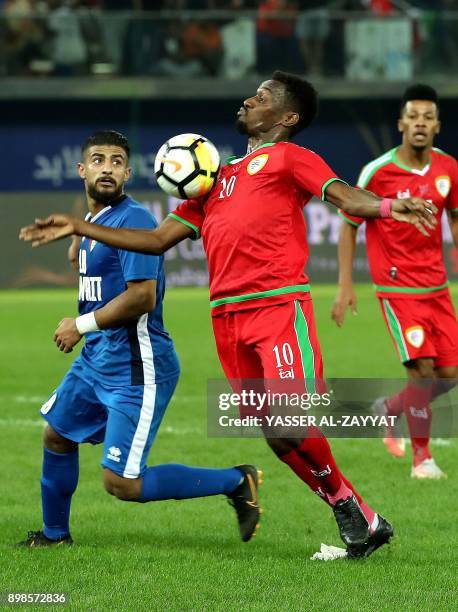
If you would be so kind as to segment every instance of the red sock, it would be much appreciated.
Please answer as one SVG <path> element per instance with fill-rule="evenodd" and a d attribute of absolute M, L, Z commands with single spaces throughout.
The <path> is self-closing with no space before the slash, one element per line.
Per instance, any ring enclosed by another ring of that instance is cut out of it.
<path fill-rule="evenodd" d="M 339 486 L 334 495 L 328 493 L 324 490 L 324 486 L 323 478 L 317 477 L 314 473 L 316 471 L 304 456 L 302 451 L 292 450 L 280 459 L 289 466 L 299 478 L 309 486 L 311 490 L 321 497 L 325 502 L 332 506 L 341 499 L 346 499 L 352 494 L 355 496 L 369 524 L 373 526 L 376 514 L 363 500 L 353 486 L 340 471 L 334 460 L 330 447 L 325 437 L 317 429 L 312 435 L 321 434 L 321 438 L 327 447 L 330 460 L 328 455 L 326 467 L 331 463 L 339 481 Z M 303 440 L 301 447 L 305 444 Z M 310 441 L 310 438 L 305 439 Z"/>
<path fill-rule="evenodd" d="M 308 431 L 308 436 L 302 441 L 297 453 L 304 458 L 310 468 L 313 475 L 321 482 L 321 486 L 326 494 L 333 496 L 337 494 L 342 484 L 342 479 L 340 473 L 333 456 L 328 441 L 318 428 L 314 427 L 310 427 Z"/>
<path fill-rule="evenodd" d="M 409 383 L 406 388 L 404 410 L 408 424 L 412 444 L 413 458 L 414 466 L 431 457 L 429 446 L 432 416 L 431 410 L 429 404 L 432 392 L 432 385 L 422 386 L 417 384 Z"/>
<path fill-rule="evenodd" d="M 329 443 L 319 429 L 315 427 L 310 427 L 308 433 L 308 437 L 303 440 L 299 449 L 299 453 L 304 456 L 310 466 L 312 473 L 322 485 L 328 497 L 329 502 L 333 505 L 338 501 L 346 498 L 353 494 L 356 498 L 362 509 L 369 523 L 372 524 L 375 516 L 374 512 L 363 500 L 355 489 L 350 481 L 346 479 L 338 467 L 333 456 Z"/>
<path fill-rule="evenodd" d="M 403 408 L 405 399 L 406 387 L 402 391 L 397 394 L 386 399 L 385 403 L 387 410 L 387 414 L 391 416 L 398 416 L 403 413 Z"/>
<path fill-rule="evenodd" d="M 351 482 L 347 480 L 340 470 L 339 469 L 340 476 L 344 484 L 352 491 L 358 502 L 361 506 L 364 504 L 363 500 L 359 494 L 354 488 Z"/>
<path fill-rule="evenodd" d="M 299 455 L 296 450 L 293 450 L 280 458 L 283 462 L 287 464 L 298 477 L 309 486 L 311 490 L 323 499 L 327 503 L 330 505 L 327 496 L 322 487 L 319 479 L 314 476 L 310 468 L 302 456 Z"/>

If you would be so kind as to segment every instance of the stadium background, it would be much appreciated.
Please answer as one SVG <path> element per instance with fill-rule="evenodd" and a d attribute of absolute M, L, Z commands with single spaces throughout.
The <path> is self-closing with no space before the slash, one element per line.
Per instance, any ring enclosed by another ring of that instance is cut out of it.
<path fill-rule="evenodd" d="M 128 192 L 150 205 L 160 220 L 175 204 L 156 189 L 152 171 L 155 151 L 170 135 L 190 131 L 207 135 L 219 148 L 223 159 L 234 153 L 243 154 L 246 144 L 233 128 L 235 115 L 243 98 L 253 94 L 261 77 L 278 67 L 307 74 L 322 94 L 319 119 L 296 141 L 320 153 L 342 178 L 353 184 L 362 165 L 400 142 L 396 129 L 399 95 L 405 85 L 418 79 L 437 85 L 442 100 L 443 131 L 436 144 L 456 156 L 458 121 L 455 111 L 458 93 L 456 76 L 458 13 L 446 12 L 458 7 L 458 2 L 426 2 L 398 3 L 385 0 L 328 2 L 270 0 L 266 2 L 218 1 L 133 2 L 4 0 L 1 25 L 0 62 L 0 141 L 4 152 L 0 202 L 3 213 L 2 244 L 9 256 L 9 264 L 0 271 L 0 287 L 15 287 L 70 283 L 65 270 L 64 244 L 35 252 L 34 257 L 16 241 L 17 228 L 34 217 L 56 210 L 72 210 L 82 215 L 81 186 L 75 168 L 82 140 L 95 129 L 108 127 L 123 131 L 132 142 L 134 174 Z M 313 284 L 337 280 L 336 249 L 339 221 L 333 209 L 314 201 L 305 208 L 311 252 L 309 271 Z M 169 285 L 206 285 L 206 267 L 200 244 L 180 246 L 168 255 Z M 444 228 L 446 262 L 452 277 L 458 273 L 458 260 L 446 222 Z M 355 279 L 369 280 L 362 246 L 355 263 Z M 144 11 L 128 11 L 142 6 Z"/>
<path fill-rule="evenodd" d="M 26 530 L 39 527 L 40 420 L 36 409 L 67 369 L 70 360 L 57 352 L 50 339 L 57 322 L 75 309 L 75 289 L 75 278 L 66 261 L 67 241 L 34 251 L 16 239 L 20 227 L 54 210 L 85 214 L 85 199 L 75 169 L 81 143 L 94 129 L 113 128 L 124 132 L 132 142 L 134 175 L 128 191 L 152 208 L 159 220 L 176 204 L 155 188 L 153 173 L 154 153 L 168 136 L 189 131 L 203 134 L 215 142 L 223 157 L 244 151 L 246 144 L 232 126 L 241 101 L 276 67 L 307 74 L 321 94 L 319 119 L 297 141 L 321 154 L 352 185 L 362 165 L 400 142 L 396 129 L 399 97 L 406 85 L 419 80 L 438 87 L 444 129 L 435 144 L 457 157 L 458 49 L 458 0 L 341 0 L 330 2 L 311 0 L 163 0 L 0 0 L 0 141 L 2 145 L 0 307 L 3 336 L 0 346 L 0 428 L 8 484 L 3 477 L 0 556 L 4 569 L 0 590 L 68 590 L 76 609 L 186 609 L 314 610 L 333 609 L 352 610 L 406 610 L 451 609 L 456 603 L 453 515 L 457 486 L 452 467 L 458 455 L 455 443 L 435 449 L 439 464 L 452 474 L 445 488 L 429 482 L 419 487 L 408 479 L 408 462 L 393 464 L 377 440 L 336 441 L 335 449 L 344 469 L 393 520 L 400 536 L 392 546 L 356 570 L 339 564 L 338 569 L 305 563 L 321 541 L 338 544 L 333 523 L 313 497 L 271 457 L 261 441 L 208 440 L 206 433 L 206 379 L 221 376 L 210 331 L 206 293 L 206 266 L 200 243 L 188 241 L 166 254 L 169 288 L 166 306 L 166 319 L 184 366 L 180 386 L 153 451 L 152 460 L 230 465 L 253 455 L 267 472 L 264 528 L 255 546 L 239 547 L 233 525 L 220 501 L 122 507 L 101 491 L 97 449 L 82 448 L 82 480 L 73 511 L 79 551 L 62 553 L 58 572 L 50 550 L 32 563 L 10 547 Z M 328 320 L 337 278 L 336 245 L 339 221 L 333 208 L 313 200 L 305 209 L 311 253 L 309 270 L 328 375 L 403 377 L 369 284 L 361 232 L 354 277 L 359 281 L 360 314 L 337 333 Z M 458 255 L 444 223 L 445 255 L 451 281 L 458 277 Z M 405 500 L 417 507 L 413 521 Z M 239 602 L 231 604 L 234 588 Z"/>

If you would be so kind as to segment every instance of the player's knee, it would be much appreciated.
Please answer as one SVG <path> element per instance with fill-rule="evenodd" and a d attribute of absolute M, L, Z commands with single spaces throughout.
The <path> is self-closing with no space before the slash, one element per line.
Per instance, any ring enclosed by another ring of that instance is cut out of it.
<path fill-rule="evenodd" d="M 435 379 L 436 375 L 434 367 L 434 361 L 431 359 L 418 359 L 413 362 L 413 369 L 415 373 L 415 378 L 428 379 Z"/>
<path fill-rule="evenodd" d="M 450 381 L 450 384 L 455 385 L 458 378 L 458 367 L 454 366 L 449 366 L 447 367 L 441 367 L 436 369 L 436 374 L 438 378 L 442 379 L 446 379 Z"/>
<path fill-rule="evenodd" d="M 52 429 L 51 425 L 47 425 L 44 431 L 43 440 L 45 448 L 54 452 L 59 453 L 65 453 L 74 451 L 78 446 L 78 444 L 63 437 Z"/>
<path fill-rule="evenodd" d="M 292 450 L 296 447 L 292 441 L 288 439 L 282 438 L 270 438 L 266 437 L 266 441 L 269 446 L 276 455 L 281 458 Z"/>
<path fill-rule="evenodd" d="M 436 373 L 437 379 L 435 382 L 434 397 L 447 393 L 453 389 L 457 385 L 458 379 L 458 368 L 454 366 L 449 367 L 443 367 L 436 369 Z"/>
<path fill-rule="evenodd" d="M 139 479 L 130 479 L 124 478 L 105 468 L 103 478 L 105 490 L 111 495 L 115 496 L 117 499 L 125 501 L 134 501 L 139 499 L 141 490 Z"/>

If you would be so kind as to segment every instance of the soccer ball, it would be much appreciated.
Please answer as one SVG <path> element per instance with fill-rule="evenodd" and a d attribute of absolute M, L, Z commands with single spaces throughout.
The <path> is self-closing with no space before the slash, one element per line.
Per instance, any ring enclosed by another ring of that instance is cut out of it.
<path fill-rule="evenodd" d="M 155 159 L 154 171 L 159 186 L 168 194 L 177 198 L 186 199 L 200 197 L 208 193 L 216 182 L 220 164 L 220 156 L 215 146 L 203 136 L 195 134 L 183 134 L 172 137 L 160 147 Z"/>

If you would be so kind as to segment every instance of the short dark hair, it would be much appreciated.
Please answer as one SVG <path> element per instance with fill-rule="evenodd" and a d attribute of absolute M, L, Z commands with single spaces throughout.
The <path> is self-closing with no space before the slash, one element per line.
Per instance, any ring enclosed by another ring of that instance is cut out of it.
<path fill-rule="evenodd" d="M 291 128 L 291 135 L 293 136 L 309 126 L 318 113 L 318 93 L 310 82 L 296 75 L 277 70 L 273 74 L 271 79 L 280 82 L 285 85 L 287 103 L 291 105 L 291 109 L 299 114 L 299 120 L 297 124 Z"/>
<path fill-rule="evenodd" d="M 439 109 L 439 98 L 436 90 L 432 87 L 428 85 L 424 84 L 414 84 L 406 89 L 401 99 L 401 116 L 405 108 L 407 102 L 414 100 L 425 100 L 433 102 L 436 104 L 438 111 Z"/>
<path fill-rule="evenodd" d="M 130 156 L 130 146 L 126 137 L 122 134 L 113 130 L 103 130 L 92 133 L 92 135 L 88 137 L 82 146 L 81 152 L 83 158 L 86 151 L 91 147 L 97 145 L 111 145 L 121 147 L 126 153 L 128 159 Z"/>

